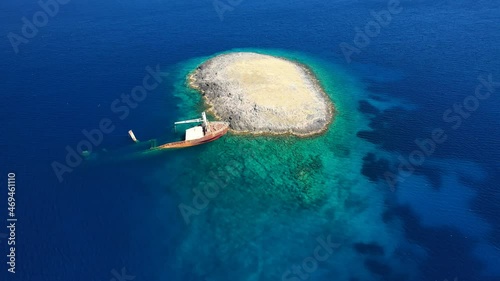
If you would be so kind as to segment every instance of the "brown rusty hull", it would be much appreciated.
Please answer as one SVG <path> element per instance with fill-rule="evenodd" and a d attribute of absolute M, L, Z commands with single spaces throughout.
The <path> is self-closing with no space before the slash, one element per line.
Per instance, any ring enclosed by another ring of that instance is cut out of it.
<path fill-rule="evenodd" d="M 169 149 L 182 148 L 194 146 L 199 145 L 213 141 L 221 137 L 226 134 L 229 128 L 229 123 L 223 122 L 208 122 L 207 126 L 209 127 L 209 132 L 205 134 L 205 136 L 201 138 L 193 140 L 185 141 L 181 141 L 169 143 L 158 146 L 150 149 Z"/>

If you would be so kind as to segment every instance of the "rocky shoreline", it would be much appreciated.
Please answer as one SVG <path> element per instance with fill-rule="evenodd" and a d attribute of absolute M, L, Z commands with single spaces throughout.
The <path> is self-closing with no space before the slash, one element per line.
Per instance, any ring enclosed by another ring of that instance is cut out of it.
<path fill-rule="evenodd" d="M 322 89 L 317 79 L 307 67 L 301 64 L 277 57 L 247 52 L 239 52 L 220 55 L 210 59 L 201 65 L 189 75 L 189 86 L 199 91 L 203 96 L 209 111 L 219 119 L 229 122 L 232 131 L 238 133 L 263 134 L 290 134 L 303 137 L 322 133 L 326 130 L 333 119 L 334 107 L 330 99 Z"/>

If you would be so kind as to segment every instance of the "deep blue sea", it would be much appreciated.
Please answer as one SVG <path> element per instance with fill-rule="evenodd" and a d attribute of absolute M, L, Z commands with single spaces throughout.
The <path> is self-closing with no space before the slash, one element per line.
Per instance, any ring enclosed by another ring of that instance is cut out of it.
<path fill-rule="evenodd" d="M 233 0 L 51 0 L 5 0 L 0 5 L 0 93 L 3 98 L 0 109 L 0 280 L 64 281 L 249 280 L 361 280 L 485 280 L 500 280 L 500 17 L 500 1 L 490 0 L 365 0 L 361 1 Z M 283 56 L 310 65 L 340 111 L 327 134 L 311 140 L 260 137 L 248 138 L 229 135 L 216 142 L 194 148 L 149 156 L 134 157 L 127 131 L 132 128 L 140 140 L 173 134 L 171 123 L 202 111 L 198 103 L 186 101 L 185 76 L 207 57 L 235 50 L 247 50 Z M 235 158 L 242 173 L 231 174 L 228 187 L 187 224 L 178 206 L 192 202 L 194 187 L 209 185 L 211 171 L 219 171 Z M 16 190 L 15 273 L 9 272 L 8 183 L 8 173 L 15 173 Z M 91 148 L 93 153 L 87 160 L 67 159 L 68 151 L 76 150 L 87 133 L 103 126 L 109 129 Z M 149 74 L 157 83 L 142 101 L 129 106 L 121 96 L 131 92 Z M 307 191 L 285 188 L 300 182 L 307 182 Z M 287 153 L 295 153 L 306 160 L 295 165 Z M 53 169 L 56 162 L 66 167 L 60 178 Z M 323 261 L 314 256 L 317 248 L 328 255 Z M 323 246 L 329 238 L 335 246 Z M 95 159 L 93 155 L 112 155 Z"/>

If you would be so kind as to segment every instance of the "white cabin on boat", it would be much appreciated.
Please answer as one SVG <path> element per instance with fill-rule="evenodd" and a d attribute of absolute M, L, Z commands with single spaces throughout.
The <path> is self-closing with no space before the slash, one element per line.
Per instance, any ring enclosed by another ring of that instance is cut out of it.
<path fill-rule="evenodd" d="M 196 126 L 186 130 L 186 134 L 185 139 L 186 141 L 198 139 L 204 137 L 204 131 L 202 126 Z"/>

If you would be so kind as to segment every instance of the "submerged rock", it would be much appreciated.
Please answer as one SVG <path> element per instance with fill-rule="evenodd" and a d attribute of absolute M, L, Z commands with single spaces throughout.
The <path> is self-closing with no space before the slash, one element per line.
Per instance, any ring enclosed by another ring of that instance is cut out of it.
<path fill-rule="evenodd" d="M 216 56 L 201 65 L 189 76 L 189 85 L 201 92 L 211 112 L 219 118 L 230 123 L 232 131 L 259 134 L 265 133 L 278 134 L 288 133 L 299 136 L 306 136 L 320 133 L 326 130 L 332 120 L 334 108 L 330 99 L 325 93 L 312 73 L 304 65 L 281 58 L 249 52 L 239 52 Z"/>

